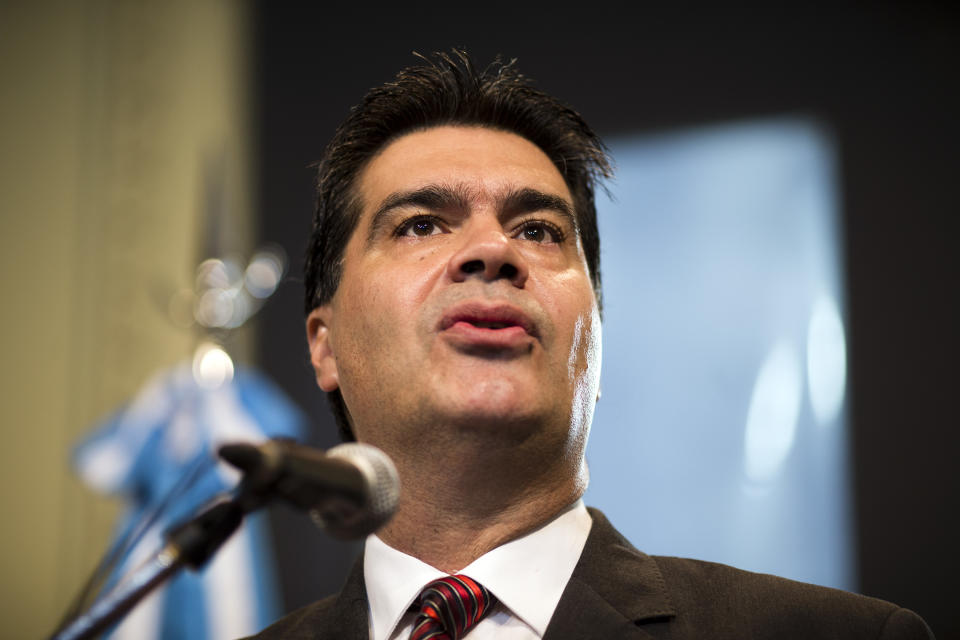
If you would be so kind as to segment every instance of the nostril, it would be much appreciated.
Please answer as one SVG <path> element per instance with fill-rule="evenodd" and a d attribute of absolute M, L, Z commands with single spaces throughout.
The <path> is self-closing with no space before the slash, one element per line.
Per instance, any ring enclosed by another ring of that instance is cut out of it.
<path fill-rule="evenodd" d="M 517 267 L 510 263 L 506 263 L 501 266 L 499 273 L 500 276 L 506 279 L 513 280 L 517 275 L 518 271 Z"/>
<path fill-rule="evenodd" d="M 482 272 L 486 269 L 484 263 L 480 260 L 473 260 L 464 263 L 461 267 L 461 272 L 469 274 Z"/>

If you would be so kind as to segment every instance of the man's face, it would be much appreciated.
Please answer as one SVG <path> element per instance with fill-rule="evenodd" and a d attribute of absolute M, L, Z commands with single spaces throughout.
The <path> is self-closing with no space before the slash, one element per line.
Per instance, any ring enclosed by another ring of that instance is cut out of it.
<path fill-rule="evenodd" d="M 356 188 L 362 207 L 358 225 L 346 246 L 341 284 L 330 303 L 313 311 L 308 318 L 308 336 L 319 385 L 326 391 L 341 389 L 358 440 L 378 445 L 392 455 L 421 437 L 461 437 L 470 432 L 497 432 L 515 443 L 538 437 L 551 447 L 563 446 L 567 454 L 582 455 L 598 388 L 600 360 L 600 325 L 597 304 L 576 229 L 571 195 L 560 173 L 538 147 L 518 135 L 479 127 L 443 126 L 404 135 L 384 148 L 359 175 Z"/>

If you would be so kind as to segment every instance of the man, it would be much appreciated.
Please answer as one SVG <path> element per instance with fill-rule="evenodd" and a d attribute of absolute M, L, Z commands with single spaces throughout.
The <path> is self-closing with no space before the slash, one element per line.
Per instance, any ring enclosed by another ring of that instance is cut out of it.
<path fill-rule="evenodd" d="M 588 483 L 584 453 L 599 386 L 601 341 L 599 247 L 593 194 L 596 181 L 611 174 L 603 144 L 576 113 L 533 87 L 509 64 L 496 63 L 478 73 L 464 53 L 457 51 L 401 72 L 395 81 L 372 90 L 339 128 L 319 168 L 318 203 L 306 266 L 307 335 L 318 385 L 327 393 L 344 436 L 377 446 L 394 459 L 403 487 L 396 516 L 368 542 L 342 593 L 295 612 L 260 634 L 264 638 L 488 638 L 928 638 L 929 630 L 915 614 L 882 601 L 697 561 L 645 556 L 621 537 L 598 511 L 587 511 L 580 499 Z"/>

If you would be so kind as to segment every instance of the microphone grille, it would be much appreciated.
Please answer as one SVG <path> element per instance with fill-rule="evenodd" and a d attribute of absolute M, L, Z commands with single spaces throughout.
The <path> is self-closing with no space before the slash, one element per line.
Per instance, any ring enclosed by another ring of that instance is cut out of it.
<path fill-rule="evenodd" d="M 334 536 L 343 539 L 354 539 L 366 536 L 382 527 L 392 516 L 396 509 L 399 498 L 400 486 L 398 474 L 392 460 L 381 450 L 371 445 L 357 442 L 349 442 L 334 447 L 325 452 L 328 457 L 341 459 L 350 463 L 362 473 L 367 485 L 367 500 L 363 507 L 349 513 L 329 514 L 316 509 L 311 510 L 310 514 L 316 524 Z"/>

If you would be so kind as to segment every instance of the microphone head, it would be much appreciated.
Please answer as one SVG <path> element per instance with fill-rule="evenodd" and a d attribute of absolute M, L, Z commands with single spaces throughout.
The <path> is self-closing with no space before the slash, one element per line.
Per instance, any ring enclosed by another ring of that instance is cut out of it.
<path fill-rule="evenodd" d="M 358 507 L 355 503 L 335 500 L 309 511 L 310 516 L 317 526 L 337 538 L 344 540 L 362 538 L 376 531 L 389 521 L 396 509 L 400 491 L 399 478 L 394 464 L 384 452 L 372 445 L 356 442 L 350 442 L 333 447 L 326 452 L 327 457 L 338 458 L 349 463 L 361 472 L 367 485 L 366 503 Z"/>

